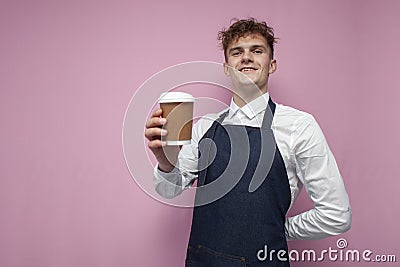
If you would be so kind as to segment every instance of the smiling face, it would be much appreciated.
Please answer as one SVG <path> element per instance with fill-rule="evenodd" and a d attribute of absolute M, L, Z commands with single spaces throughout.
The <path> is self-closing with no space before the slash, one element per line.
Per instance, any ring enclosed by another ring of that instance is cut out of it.
<path fill-rule="evenodd" d="M 227 46 L 226 53 L 225 73 L 234 79 L 233 74 L 237 71 L 244 74 L 255 84 L 256 84 L 261 93 L 266 93 L 268 86 L 268 79 L 269 75 L 276 71 L 276 60 L 271 58 L 271 51 L 265 38 L 258 34 L 249 34 L 236 40 Z"/>

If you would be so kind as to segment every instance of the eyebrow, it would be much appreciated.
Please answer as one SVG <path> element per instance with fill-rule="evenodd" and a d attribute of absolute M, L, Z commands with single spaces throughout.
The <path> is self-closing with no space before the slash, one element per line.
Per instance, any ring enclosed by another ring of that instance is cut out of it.
<path fill-rule="evenodd" d="M 266 50 L 266 47 L 263 45 L 253 45 L 249 48 L 252 49 L 254 49 L 261 48 L 265 50 Z M 243 50 L 243 47 L 239 46 L 235 47 L 231 47 L 233 48 L 229 49 L 229 53 L 230 53 L 235 50 Z"/>

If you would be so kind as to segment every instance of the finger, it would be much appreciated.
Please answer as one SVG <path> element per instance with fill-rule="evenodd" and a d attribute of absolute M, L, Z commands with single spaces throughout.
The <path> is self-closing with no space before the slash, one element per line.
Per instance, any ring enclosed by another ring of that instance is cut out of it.
<path fill-rule="evenodd" d="M 166 123 L 166 119 L 164 118 L 157 117 L 153 117 L 147 121 L 146 124 L 146 128 L 161 127 Z"/>
<path fill-rule="evenodd" d="M 155 149 L 159 149 L 165 146 L 166 144 L 166 142 L 164 141 L 162 141 L 158 139 L 156 140 L 155 140 L 148 142 L 148 147 L 153 150 Z"/>
<path fill-rule="evenodd" d="M 167 130 L 159 128 L 148 128 L 146 129 L 145 130 L 145 137 L 149 140 L 151 141 L 155 139 L 160 139 L 162 135 L 163 136 L 166 136 L 168 134 Z"/>
<path fill-rule="evenodd" d="M 152 117 L 158 117 L 162 115 L 162 109 L 160 108 L 156 110 L 155 110 L 152 115 Z"/>

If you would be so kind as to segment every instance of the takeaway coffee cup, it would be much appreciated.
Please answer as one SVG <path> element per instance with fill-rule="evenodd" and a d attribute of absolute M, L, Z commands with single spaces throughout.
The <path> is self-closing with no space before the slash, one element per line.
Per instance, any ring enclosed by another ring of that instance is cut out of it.
<path fill-rule="evenodd" d="M 163 118 L 167 118 L 167 121 L 163 128 L 167 130 L 168 134 L 161 139 L 166 142 L 167 145 L 181 145 L 190 144 L 192 129 L 193 110 L 194 98 L 191 94 L 180 92 L 165 92 L 167 93 L 162 93 L 158 101 L 163 112 Z"/>

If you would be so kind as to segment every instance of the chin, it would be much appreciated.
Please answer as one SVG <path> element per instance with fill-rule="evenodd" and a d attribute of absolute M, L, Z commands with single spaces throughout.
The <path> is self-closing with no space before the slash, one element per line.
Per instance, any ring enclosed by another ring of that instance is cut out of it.
<path fill-rule="evenodd" d="M 241 84 L 246 85 L 257 85 L 255 81 L 249 77 L 245 78 L 247 79 L 242 79 L 240 82 Z"/>

